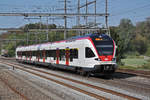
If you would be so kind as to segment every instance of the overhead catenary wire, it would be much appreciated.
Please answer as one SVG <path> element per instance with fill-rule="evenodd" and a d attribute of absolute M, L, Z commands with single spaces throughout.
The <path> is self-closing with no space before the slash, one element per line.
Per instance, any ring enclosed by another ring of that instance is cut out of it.
<path fill-rule="evenodd" d="M 150 7 L 150 4 L 149 4 L 142 6 L 131 9 L 125 11 L 119 12 L 115 14 L 111 14 L 110 16 L 118 16 L 129 13 L 133 12 L 137 11 L 136 12 L 144 8 Z"/>

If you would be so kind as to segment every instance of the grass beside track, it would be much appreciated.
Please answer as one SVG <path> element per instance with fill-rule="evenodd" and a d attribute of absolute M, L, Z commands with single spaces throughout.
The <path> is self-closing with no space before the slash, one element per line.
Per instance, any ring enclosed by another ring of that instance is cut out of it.
<path fill-rule="evenodd" d="M 135 69 L 139 70 L 137 69 L 142 70 L 150 70 L 150 58 L 148 57 L 143 57 L 145 56 L 141 57 L 142 56 L 138 57 L 134 57 L 130 58 L 132 57 L 127 57 L 126 59 L 122 59 L 123 65 L 120 65 L 119 68 L 120 68 L 123 69 L 121 68 L 126 69 L 133 69 L 137 70 Z"/>

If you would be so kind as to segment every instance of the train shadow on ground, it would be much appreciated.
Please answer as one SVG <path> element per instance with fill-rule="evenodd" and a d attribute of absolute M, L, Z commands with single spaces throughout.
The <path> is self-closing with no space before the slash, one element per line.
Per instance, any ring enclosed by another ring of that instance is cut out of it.
<path fill-rule="evenodd" d="M 97 74 L 93 76 L 93 77 L 105 79 L 107 80 L 112 79 L 124 79 L 132 77 L 136 77 L 138 75 L 125 73 L 119 72 L 115 72 L 114 74 L 110 75 L 103 75 Z"/>

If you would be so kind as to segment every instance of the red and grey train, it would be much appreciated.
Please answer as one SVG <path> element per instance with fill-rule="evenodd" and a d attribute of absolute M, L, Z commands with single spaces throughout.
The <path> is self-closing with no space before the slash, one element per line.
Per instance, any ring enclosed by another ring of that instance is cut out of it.
<path fill-rule="evenodd" d="M 61 41 L 51 42 L 41 44 L 26 46 L 17 47 L 16 50 L 16 60 L 23 62 L 35 64 L 46 65 L 50 67 L 51 68 L 62 68 L 68 70 L 73 70 L 79 72 L 83 74 L 87 73 L 91 73 L 96 74 L 94 73 L 106 74 L 110 74 L 114 73 L 117 67 L 115 53 L 116 55 L 116 45 L 113 39 L 107 35 L 105 34 L 101 34 L 96 33 L 92 34 L 89 34 L 84 36 L 76 37 L 71 38 L 66 40 Z"/>

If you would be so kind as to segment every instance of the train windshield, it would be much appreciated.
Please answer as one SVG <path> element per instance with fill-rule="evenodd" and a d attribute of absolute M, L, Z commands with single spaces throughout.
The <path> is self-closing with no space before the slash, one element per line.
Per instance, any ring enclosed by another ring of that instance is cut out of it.
<path fill-rule="evenodd" d="M 99 55 L 102 56 L 109 55 L 113 55 L 113 41 L 94 41 L 94 43 Z"/>

